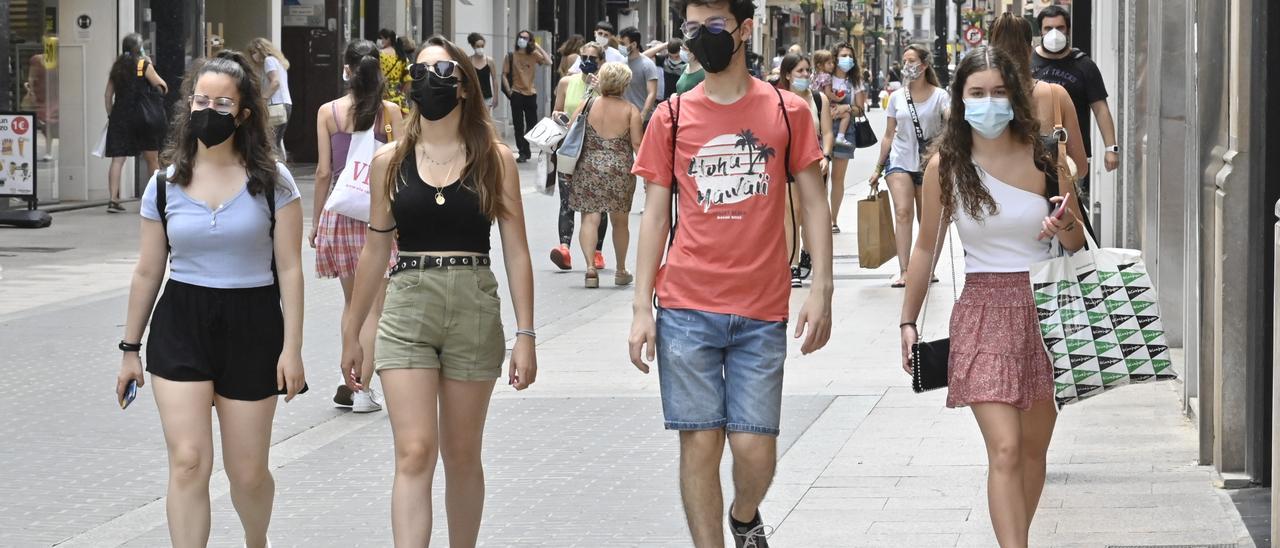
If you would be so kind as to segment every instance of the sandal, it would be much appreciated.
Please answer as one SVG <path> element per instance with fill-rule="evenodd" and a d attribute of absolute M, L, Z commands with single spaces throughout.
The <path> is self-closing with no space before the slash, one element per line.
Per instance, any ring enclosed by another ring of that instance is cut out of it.
<path fill-rule="evenodd" d="M 585 275 L 585 279 L 584 283 L 586 288 L 599 288 L 599 277 L 598 272 L 593 270 L 589 270 Z"/>
<path fill-rule="evenodd" d="M 626 286 L 631 284 L 634 280 L 634 276 L 628 272 L 624 271 L 616 271 L 615 274 L 615 286 Z"/>
<path fill-rule="evenodd" d="M 905 273 L 900 273 L 900 275 L 891 283 L 890 288 L 905 288 L 906 284 Z"/>

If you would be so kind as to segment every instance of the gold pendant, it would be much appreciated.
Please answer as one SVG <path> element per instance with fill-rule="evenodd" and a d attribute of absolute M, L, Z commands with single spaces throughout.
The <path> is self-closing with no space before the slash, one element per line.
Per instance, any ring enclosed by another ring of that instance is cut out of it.
<path fill-rule="evenodd" d="M 446 201 L 445 197 L 444 196 L 441 192 L 437 192 L 435 198 L 435 202 L 439 205 L 444 205 Z"/>

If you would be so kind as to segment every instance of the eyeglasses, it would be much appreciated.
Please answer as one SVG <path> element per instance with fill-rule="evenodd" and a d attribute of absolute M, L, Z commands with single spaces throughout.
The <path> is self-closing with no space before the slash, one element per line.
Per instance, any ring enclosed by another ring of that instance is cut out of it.
<path fill-rule="evenodd" d="M 581 61 L 585 61 L 584 62 L 589 60 L 598 62 L 600 61 L 600 57 L 599 56 L 589 55 L 581 55 L 580 57 Z"/>
<path fill-rule="evenodd" d="M 189 98 L 193 106 L 198 110 L 202 110 L 212 108 L 217 111 L 224 114 L 229 114 L 235 110 L 236 102 L 228 97 L 223 97 L 211 98 L 205 95 L 193 94 Z"/>
<path fill-rule="evenodd" d="M 460 72 L 458 63 L 452 60 L 441 60 L 431 64 L 425 63 L 415 63 L 409 67 L 409 75 L 414 80 L 423 80 L 429 71 L 442 78 L 450 78 L 457 79 Z"/>
<path fill-rule="evenodd" d="M 703 22 L 687 21 L 681 27 L 686 40 L 693 40 L 697 38 L 704 28 L 713 34 L 719 34 L 726 31 L 727 21 L 723 16 L 714 16 Z M 736 32 L 737 26 L 731 32 Z"/>

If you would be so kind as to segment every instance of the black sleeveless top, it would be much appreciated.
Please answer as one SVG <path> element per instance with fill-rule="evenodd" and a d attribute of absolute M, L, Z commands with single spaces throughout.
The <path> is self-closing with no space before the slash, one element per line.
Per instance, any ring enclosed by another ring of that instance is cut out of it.
<path fill-rule="evenodd" d="M 401 165 L 395 196 L 391 203 L 391 212 L 397 225 L 397 242 L 400 252 L 468 252 L 486 256 L 490 250 L 490 233 L 491 223 L 481 210 L 478 193 L 465 181 L 458 180 L 440 190 L 427 184 L 419 176 L 416 164 L 416 154 L 412 149 Z M 438 204 L 437 191 L 444 197 L 444 204 Z"/>
<path fill-rule="evenodd" d="M 486 99 L 492 99 L 493 95 L 491 74 L 492 68 L 492 63 L 488 63 L 482 68 L 476 70 L 483 97 Z"/>

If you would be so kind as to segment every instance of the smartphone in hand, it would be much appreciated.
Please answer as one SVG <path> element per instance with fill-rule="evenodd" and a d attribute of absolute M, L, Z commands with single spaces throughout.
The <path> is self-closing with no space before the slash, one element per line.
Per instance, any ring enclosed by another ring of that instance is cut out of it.
<path fill-rule="evenodd" d="M 1068 204 L 1071 197 L 1071 194 L 1068 192 L 1059 203 L 1056 208 L 1051 215 L 1055 219 L 1061 219 L 1064 214 Z"/>
<path fill-rule="evenodd" d="M 120 405 L 122 410 L 127 408 L 136 398 L 137 394 L 137 380 L 130 380 L 120 401 Z"/>

